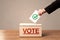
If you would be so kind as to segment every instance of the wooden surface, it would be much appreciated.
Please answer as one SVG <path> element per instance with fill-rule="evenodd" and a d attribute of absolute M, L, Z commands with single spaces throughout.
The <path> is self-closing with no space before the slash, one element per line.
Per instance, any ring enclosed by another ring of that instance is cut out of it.
<path fill-rule="evenodd" d="M 41 37 L 35 37 L 37 38 L 31 37 L 26 37 L 22 38 L 24 37 L 20 38 L 19 35 L 18 30 L 0 30 L 0 40 L 60 40 L 60 30 L 44 30 L 43 32 L 43 36 Z"/>

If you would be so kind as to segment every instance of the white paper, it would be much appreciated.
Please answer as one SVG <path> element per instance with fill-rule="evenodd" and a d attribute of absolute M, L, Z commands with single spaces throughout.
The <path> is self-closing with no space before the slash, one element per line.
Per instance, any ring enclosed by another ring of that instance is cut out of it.
<path fill-rule="evenodd" d="M 29 18 L 32 22 L 36 23 L 40 17 L 37 10 L 35 10 Z"/>

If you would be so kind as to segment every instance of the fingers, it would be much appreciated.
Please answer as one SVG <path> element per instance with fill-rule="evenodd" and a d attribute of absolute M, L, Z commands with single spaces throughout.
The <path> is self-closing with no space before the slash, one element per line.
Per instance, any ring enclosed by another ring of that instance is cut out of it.
<path fill-rule="evenodd" d="M 45 12 L 45 10 L 43 9 L 39 9 L 38 12 L 38 13 L 41 17 Z"/>

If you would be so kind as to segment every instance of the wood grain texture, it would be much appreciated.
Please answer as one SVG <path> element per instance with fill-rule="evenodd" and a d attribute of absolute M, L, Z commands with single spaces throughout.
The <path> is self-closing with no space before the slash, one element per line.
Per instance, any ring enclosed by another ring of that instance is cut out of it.
<path fill-rule="evenodd" d="M 28 26 L 30 27 L 20 27 L 19 32 L 20 37 L 41 37 L 42 35 L 42 27 L 38 26 L 36 27 L 32 27 Z"/>
<path fill-rule="evenodd" d="M 24 37 L 20 38 L 19 35 L 19 31 L 17 30 L 0 30 L 0 40 L 60 40 L 60 30 L 43 30 L 43 36 L 41 37 L 26 37 L 22 38 Z"/>

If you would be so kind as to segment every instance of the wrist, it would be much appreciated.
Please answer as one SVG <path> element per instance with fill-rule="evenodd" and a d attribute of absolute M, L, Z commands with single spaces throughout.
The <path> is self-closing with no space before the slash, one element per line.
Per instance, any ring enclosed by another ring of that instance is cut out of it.
<path fill-rule="evenodd" d="M 46 10 L 44 9 L 42 9 L 44 14 L 45 12 L 46 14 Z"/>

